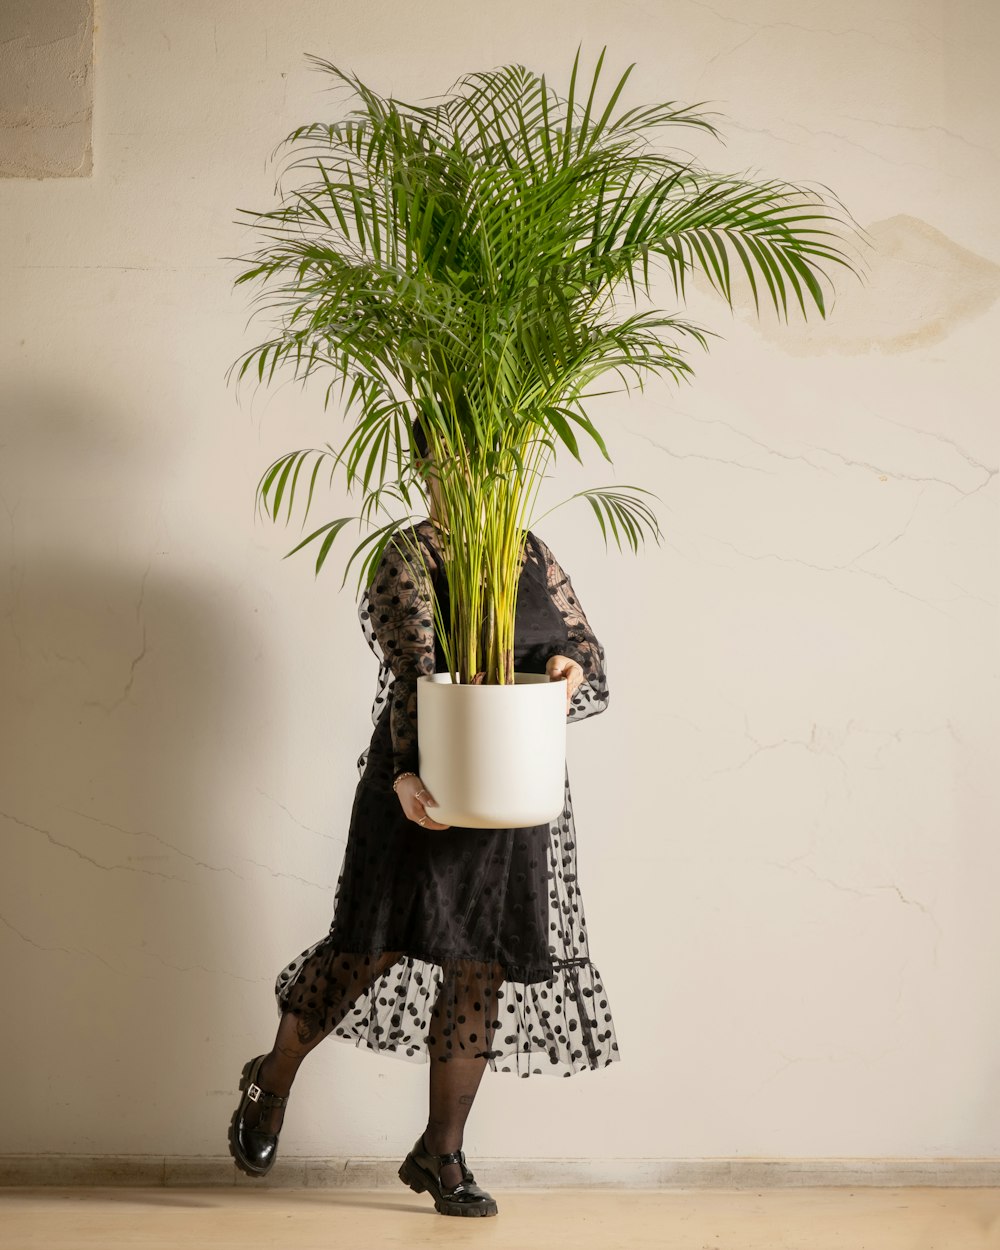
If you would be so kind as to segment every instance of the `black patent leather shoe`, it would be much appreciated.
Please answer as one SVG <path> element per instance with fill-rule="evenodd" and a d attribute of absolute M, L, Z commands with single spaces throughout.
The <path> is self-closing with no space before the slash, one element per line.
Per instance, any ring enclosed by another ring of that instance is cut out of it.
<path fill-rule="evenodd" d="M 266 1053 L 249 1060 L 243 1067 L 239 1088 L 245 1091 L 231 1119 L 228 1136 L 230 1152 L 240 1170 L 248 1175 L 257 1177 L 266 1175 L 273 1166 L 277 1154 L 278 1132 L 267 1132 L 246 1125 L 245 1121 L 250 1102 L 256 1103 L 260 1109 L 258 1123 L 263 1122 L 269 1109 L 286 1106 L 289 1095 L 280 1095 L 262 1089 L 255 1081 L 263 1059 L 267 1057 Z"/>
<path fill-rule="evenodd" d="M 476 1183 L 473 1174 L 467 1166 L 463 1150 L 457 1150 L 441 1155 L 435 1155 L 426 1150 L 423 1133 L 407 1155 L 398 1172 L 400 1179 L 417 1193 L 428 1191 L 432 1194 L 436 1210 L 441 1214 L 463 1216 L 489 1216 L 498 1214 L 497 1202 Z M 451 1163 L 460 1163 L 463 1179 L 451 1188 L 443 1187 L 440 1178 L 441 1167 Z"/>

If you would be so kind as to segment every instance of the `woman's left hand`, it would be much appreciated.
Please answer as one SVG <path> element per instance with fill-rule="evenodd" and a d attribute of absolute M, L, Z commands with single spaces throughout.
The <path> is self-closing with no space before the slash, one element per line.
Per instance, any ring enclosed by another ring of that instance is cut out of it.
<path fill-rule="evenodd" d="M 576 661 L 565 656 L 557 654 L 549 657 L 546 663 L 546 672 L 550 681 L 565 679 L 567 683 L 567 697 L 566 708 L 568 714 L 572 697 L 584 679 L 584 673 L 580 664 Z"/>

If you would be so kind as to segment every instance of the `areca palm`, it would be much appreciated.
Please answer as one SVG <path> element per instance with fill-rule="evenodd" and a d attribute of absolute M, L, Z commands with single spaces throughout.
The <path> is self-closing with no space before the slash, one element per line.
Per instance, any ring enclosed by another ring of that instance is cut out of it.
<path fill-rule="evenodd" d="M 344 467 L 349 491 L 361 483 L 361 516 L 327 520 L 287 554 L 317 541 L 317 573 L 344 527 L 422 495 L 428 470 L 436 472 L 443 509 L 442 559 L 452 604 L 447 622 L 434 602 L 437 630 L 450 671 L 460 681 L 512 682 L 514 612 L 523 534 L 537 519 L 533 513 L 539 485 L 561 449 L 582 462 L 581 445 L 588 438 L 610 462 L 607 444 L 584 407 L 590 384 L 612 372 L 623 380 L 694 373 L 677 340 L 686 336 L 707 350 L 707 331 L 656 308 L 621 315 L 616 302 L 650 295 L 650 270 L 664 261 L 679 300 L 691 271 L 700 272 L 733 305 L 732 267 L 747 275 L 758 311 L 761 278 L 779 315 L 788 316 L 788 295 L 826 315 L 820 261 L 848 264 L 825 225 L 848 215 L 838 200 L 789 183 L 720 175 L 652 148 L 651 137 L 674 126 L 719 133 L 704 115 L 675 101 L 621 110 L 618 105 L 633 65 L 622 74 L 602 104 L 598 99 L 604 50 L 583 89 L 576 50 L 566 98 L 520 64 L 465 76 L 437 103 L 422 105 L 386 98 L 323 58 L 310 58 L 361 101 L 342 121 L 304 124 L 284 139 L 295 157 L 285 171 L 307 170 L 309 179 L 283 196 L 278 208 L 250 214 L 269 240 L 235 282 L 263 281 L 262 298 L 281 311 L 280 331 L 242 356 L 239 378 L 254 367 L 261 383 L 289 365 L 302 381 L 318 369 L 330 376 L 324 408 L 336 383 L 353 422 L 343 447 L 294 451 L 277 459 L 262 476 L 257 494 L 274 520 L 307 485 L 307 518 L 321 467 Z M 583 489 L 604 537 L 636 550 L 647 531 L 659 542 L 660 530 L 645 487 Z M 352 552 L 347 567 L 367 548 L 357 585 L 366 584 L 391 539 L 406 545 L 415 561 L 425 560 L 403 517 L 375 526 Z M 411 434 L 419 421 L 430 456 L 414 457 Z"/>

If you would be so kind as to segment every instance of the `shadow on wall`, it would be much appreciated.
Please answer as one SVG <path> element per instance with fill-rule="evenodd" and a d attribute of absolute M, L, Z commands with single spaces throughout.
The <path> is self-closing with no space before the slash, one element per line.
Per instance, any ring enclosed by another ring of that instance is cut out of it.
<path fill-rule="evenodd" d="M 142 485 L 162 478 L 162 466 L 137 436 L 135 457 L 111 440 L 108 414 L 86 409 L 86 396 L 32 386 L 0 398 L 0 519 L 9 551 L 0 596 L 0 745 L 3 779 L 0 801 L 0 938 L 21 1024 L 4 1032 L 2 1070 L 15 1077 L 5 1094 L 5 1147 L 22 1153 L 199 1150 L 221 1155 L 236 1076 L 224 1067 L 240 1036 L 258 1034 L 262 1014 L 273 1020 L 272 977 L 297 940 L 272 934 L 257 894 L 273 899 L 280 850 L 268 851 L 288 816 L 265 807 L 260 834 L 234 818 L 240 794 L 255 794 L 278 690 L 252 605 L 230 585 L 190 575 L 181 560 L 168 563 L 156 537 L 157 494 Z M 185 1131 L 176 1091 L 186 1091 L 185 1114 L 208 1092 L 212 1110 L 198 1118 L 218 1130 L 205 1142 Z M 308 890 L 320 916 L 328 913 L 332 882 Z M 216 1049 L 216 1071 L 204 1059 L 223 1031 L 236 1042 Z M 341 852 L 330 847 L 331 871 Z M 116 430 L 131 428 L 125 413 Z"/>

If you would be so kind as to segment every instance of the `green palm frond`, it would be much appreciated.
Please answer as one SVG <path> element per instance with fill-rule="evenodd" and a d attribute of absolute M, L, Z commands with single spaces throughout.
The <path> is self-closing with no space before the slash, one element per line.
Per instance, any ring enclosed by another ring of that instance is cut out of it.
<path fill-rule="evenodd" d="M 590 504 L 599 524 L 607 546 L 607 530 L 609 525 L 619 549 L 623 549 L 622 538 L 626 539 L 633 551 L 637 551 L 639 542 L 644 540 L 643 531 L 648 530 L 659 546 L 662 535 L 654 510 L 642 500 L 633 498 L 626 492 L 634 492 L 661 497 L 640 487 L 625 486 L 616 488 L 595 488 L 578 492 L 569 498 L 585 498 Z"/>
<path fill-rule="evenodd" d="M 640 385 L 659 373 L 687 381 L 694 371 L 677 339 L 684 335 L 706 351 L 713 332 L 662 311 L 637 309 L 660 271 L 682 301 L 691 273 L 700 273 L 733 306 L 735 273 L 746 275 L 758 311 L 765 289 L 777 314 L 788 318 L 789 298 L 826 316 L 822 263 L 852 266 L 837 243 L 850 215 L 831 191 L 708 171 L 693 158 L 655 149 L 654 142 L 682 127 L 720 137 L 699 104 L 663 103 L 621 108 L 632 64 L 603 92 L 604 49 L 590 77 L 581 74 L 578 47 L 564 98 L 542 77 L 518 63 L 462 76 L 443 97 L 418 105 L 383 96 L 325 58 L 308 59 L 356 104 L 340 120 L 299 125 L 278 146 L 289 159 L 280 177 L 281 203 L 265 213 L 241 209 L 266 239 L 234 281 L 256 287 L 254 310 L 279 315 L 278 331 L 239 358 L 231 369 L 262 382 L 289 368 L 302 383 L 318 369 L 327 380 L 324 409 L 337 385 L 352 428 L 340 452 L 297 452 L 276 461 L 261 481 L 272 520 L 308 481 L 307 515 L 322 460 L 362 490 L 365 521 L 391 500 L 411 508 L 424 483 L 409 452 L 411 424 L 419 419 L 430 441 L 450 522 L 466 545 L 449 566 L 449 578 L 472 580 L 461 559 L 487 564 L 490 596 L 509 611 L 516 574 L 516 534 L 529 527 L 538 484 L 561 450 L 582 462 L 581 435 L 611 461 L 607 443 L 583 408 L 588 386 L 608 374 Z M 624 488 L 584 492 L 605 537 L 635 549 L 646 531 L 660 536 L 652 510 Z M 313 530 L 294 550 L 319 541 L 318 572 L 346 519 Z M 629 316 L 618 311 L 623 298 L 637 307 Z M 498 547 L 483 550 L 483 533 Z M 479 658 L 465 655 L 462 672 Z"/>

